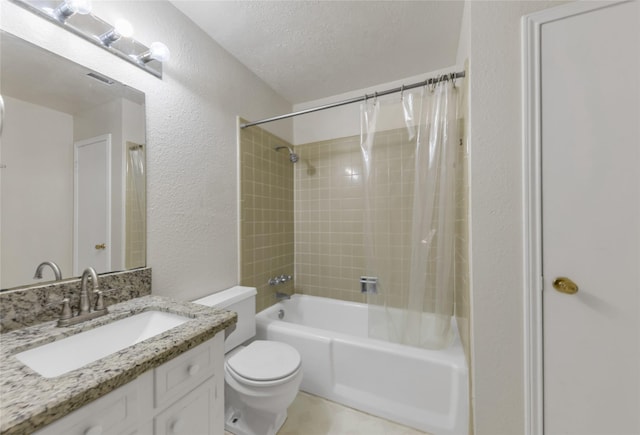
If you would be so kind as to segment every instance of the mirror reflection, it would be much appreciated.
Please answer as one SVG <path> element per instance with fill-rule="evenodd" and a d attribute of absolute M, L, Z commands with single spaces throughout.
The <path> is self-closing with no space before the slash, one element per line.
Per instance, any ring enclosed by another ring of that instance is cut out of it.
<path fill-rule="evenodd" d="M 44 262 L 51 262 L 60 269 L 62 279 L 77 276 L 87 267 L 93 267 L 100 273 L 143 267 L 146 263 L 146 239 L 145 97 L 142 93 L 0 30 L 0 91 L 5 107 L 0 147 L 0 290 L 55 280 L 55 266 L 37 267 Z M 43 276 L 40 280 L 34 277 L 38 268 Z"/>

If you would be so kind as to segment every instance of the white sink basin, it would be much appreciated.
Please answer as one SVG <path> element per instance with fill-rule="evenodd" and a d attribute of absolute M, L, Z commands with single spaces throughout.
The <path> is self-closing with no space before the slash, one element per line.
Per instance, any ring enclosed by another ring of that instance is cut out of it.
<path fill-rule="evenodd" d="M 129 317 L 56 341 L 16 354 L 15 357 L 23 363 L 46 378 L 51 378 L 62 375 L 105 357 L 109 355 L 183 324 L 190 319 L 179 315 L 158 311 L 147 311 L 136 315 Z"/>

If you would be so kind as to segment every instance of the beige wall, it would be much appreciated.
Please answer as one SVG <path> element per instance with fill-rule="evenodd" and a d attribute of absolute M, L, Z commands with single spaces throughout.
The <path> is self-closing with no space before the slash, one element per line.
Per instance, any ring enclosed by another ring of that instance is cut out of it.
<path fill-rule="evenodd" d="M 360 293 L 359 278 L 363 273 L 364 267 L 363 232 L 363 194 L 361 176 L 362 168 L 358 136 L 313 143 L 295 147 L 301 159 L 295 166 L 295 216 L 296 292 L 351 301 L 365 302 L 366 298 Z"/>
<path fill-rule="evenodd" d="M 296 292 L 351 301 L 366 302 L 366 295 L 361 293 L 359 280 L 366 270 L 364 227 L 364 212 L 365 208 L 361 150 L 359 135 L 308 144 L 296 147 L 302 161 L 295 168 L 296 258 Z M 378 177 L 380 195 L 373 199 L 374 213 L 379 219 L 375 221 L 376 246 L 379 250 L 379 262 L 373 267 L 388 293 L 393 295 L 388 303 L 398 306 L 404 301 L 401 289 L 406 288 L 409 248 L 407 236 L 410 224 L 411 195 L 406 192 L 413 182 L 413 166 L 412 151 L 406 139 L 406 129 L 398 129 L 376 133 L 376 171 L 385 170 L 385 176 Z"/>
<path fill-rule="evenodd" d="M 289 143 L 256 126 L 240 130 L 240 285 L 257 287 L 256 308 L 258 312 L 276 302 L 275 291 L 293 293 L 293 280 L 273 286 L 267 283 L 270 278 L 284 274 L 294 276 L 293 170 L 295 165 L 290 161 L 287 150 L 274 151 L 276 146 L 291 146 Z"/>
<path fill-rule="evenodd" d="M 308 144 L 295 147 L 301 158 L 295 169 L 295 188 L 296 292 L 351 301 L 366 302 L 368 297 L 360 292 L 359 277 L 366 274 L 365 206 L 362 173 L 362 160 L 359 135 Z M 413 199 L 414 150 L 407 137 L 407 129 L 401 128 L 376 133 L 374 164 L 372 171 L 375 175 L 375 193 L 372 197 L 374 243 L 377 249 L 376 262 L 371 265 L 389 297 L 385 302 L 392 306 L 405 306 L 408 299 L 410 254 L 411 250 L 410 239 Z M 455 282 L 468 287 L 466 231 L 457 238 L 456 249 L 457 269 L 462 275 Z M 457 190 L 458 229 L 464 230 L 466 212 L 465 185 Z M 424 309 L 429 310 L 435 309 L 434 299 L 426 299 Z M 465 183 L 464 170 L 458 170 L 458 182 Z M 466 302 L 468 311 L 468 301 L 463 292 L 460 301 Z M 464 168 L 466 158 L 457 168 Z M 460 150 L 460 157 L 464 158 L 466 153 Z M 463 326 L 468 329 L 468 320 Z"/>
<path fill-rule="evenodd" d="M 521 17 L 526 14 L 558 5 L 559 2 L 537 1 L 470 1 L 469 5 L 471 29 L 470 38 L 470 118 L 469 122 L 471 245 L 471 311 L 473 390 L 475 433 L 479 435 L 525 434 L 523 351 L 523 255 L 521 89 Z"/>

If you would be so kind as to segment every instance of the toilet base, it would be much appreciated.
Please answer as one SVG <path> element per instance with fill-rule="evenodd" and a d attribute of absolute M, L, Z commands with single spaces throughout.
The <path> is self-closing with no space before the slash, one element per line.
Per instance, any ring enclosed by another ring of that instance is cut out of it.
<path fill-rule="evenodd" d="M 225 430 L 235 435 L 276 435 L 285 422 L 287 417 L 286 410 L 279 414 L 265 413 L 253 409 L 250 413 L 243 415 L 242 410 L 237 410 L 231 407 L 226 407 L 225 412 Z"/>

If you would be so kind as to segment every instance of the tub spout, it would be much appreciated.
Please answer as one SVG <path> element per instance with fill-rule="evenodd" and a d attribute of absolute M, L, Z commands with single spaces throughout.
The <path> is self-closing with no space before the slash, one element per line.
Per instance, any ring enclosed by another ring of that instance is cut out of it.
<path fill-rule="evenodd" d="M 276 297 L 277 301 L 288 300 L 291 298 L 291 295 L 281 292 L 276 292 L 275 295 L 275 299 Z"/>

